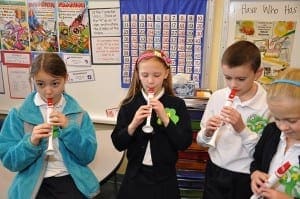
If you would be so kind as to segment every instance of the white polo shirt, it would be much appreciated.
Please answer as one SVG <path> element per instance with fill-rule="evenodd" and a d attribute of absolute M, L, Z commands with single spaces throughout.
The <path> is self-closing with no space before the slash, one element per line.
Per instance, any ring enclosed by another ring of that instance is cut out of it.
<path fill-rule="evenodd" d="M 215 138 L 212 143 L 211 137 L 205 137 L 205 124 L 208 119 L 215 115 L 219 115 L 230 92 L 229 87 L 215 91 L 208 101 L 207 105 L 200 124 L 202 129 L 198 132 L 197 141 L 201 145 L 209 147 L 208 153 L 212 162 L 222 168 L 233 171 L 243 173 L 250 173 L 249 168 L 253 159 L 252 157 L 256 143 L 258 142 L 260 135 L 264 127 L 268 122 L 270 115 L 266 101 L 266 92 L 262 86 L 258 83 L 256 83 L 258 87 L 256 94 L 249 100 L 241 102 L 238 96 L 234 98 L 232 106 L 234 108 L 240 113 L 243 120 L 247 127 L 242 132 L 238 133 L 228 124 L 219 128 Z"/>
<path fill-rule="evenodd" d="M 274 174 L 277 169 L 287 161 L 288 161 L 292 164 L 291 168 L 287 171 L 285 176 L 281 178 L 280 182 L 273 186 L 276 190 L 283 192 L 287 192 L 291 191 L 292 192 L 287 194 L 293 194 L 293 197 L 300 197 L 300 144 L 296 144 L 292 145 L 286 152 L 286 137 L 284 133 L 281 133 L 280 141 L 278 145 L 276 154 L 274 155 L 272 160 L 270 164 L 269 172 L 268 172 L 270 176 Z"/>
<path fill-rule="evenodd" d="M 55 151 L 54 155 L 50 155 L 48 159 L 48 162 L 46 170 L 44 177 L 51 177 L 56 176 L 54 177 L 64 176 L 69 174 L 67 169 L 64 164 L 61 153 L 60 154 L 59 147 L 58 138 L 54 138 L 53 141 L 54 153 Z M 47 103 L 42 99 L 38 93 L 37 92 L 34 98 L 34 103 L 38 106 L 39 106 L 41 112 L 43 116 L 44 121 L 47 121 L 47 115 L 46 117 L 47 111 Z M 63 109 L 65 105 L 65 99 L 62 94 L 62 96 L 60 100 L 55 106 L 55 110 L 62 112 Z"/>

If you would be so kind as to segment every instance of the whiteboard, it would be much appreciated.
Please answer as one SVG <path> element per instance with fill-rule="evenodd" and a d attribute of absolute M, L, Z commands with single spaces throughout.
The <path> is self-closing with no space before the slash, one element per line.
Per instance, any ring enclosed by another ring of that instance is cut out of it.
<path fill-rule="evenodd" d="M 290 56 L 290 66 L 295 67 L 300 67 L 300 56 L 299 58 L 300 45 L 298 45 L 300 41 L 300 1 L 296 0 L 263 0 L 265 1 L 257 0 L 224 0 L 225 3 L 224 10 L 222 39 L 222 43 L 220 51 L 220 57 L 227 47 L 233 43 L 234 43 L 236 34 L 236 22 L 240 20 L 247 20 L 257 22 L 291 21 L 295 22 L 296 26 L 295 33 L 293 36 L 293 43 Z M 218 88 L 224 87 L 224 78 L 222 74 L 221 69 L 219 69 L 218 80 Z"/>

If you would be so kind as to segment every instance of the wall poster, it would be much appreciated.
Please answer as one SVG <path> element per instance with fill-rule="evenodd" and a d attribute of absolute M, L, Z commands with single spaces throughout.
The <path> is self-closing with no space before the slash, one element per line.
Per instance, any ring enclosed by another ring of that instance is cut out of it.
<path fill-rule="evenodd" d="M 190 74 L 190 80 L 193 80 L 201 88 L 201 76 L 203 60 L 203 41 L 204 35 L 207 0 L 154 0 L 150 1 L 140 0 L 131 0 L 133 1 L 120 0 L 121 18 L 122 52 L 121 59 L 121 83 L 123 88 L 129 87 L 133 70 L 135 66 L 135 62 L 141 52 L 147 49 L 155 48 L 163 50 L 170 58 L 172 62 L 171 67 L 172 74 L 181 73 Z"/>
<path fill-rule="evenodd" d="M 290 66 L 296 67 L 300 60 L 296 53 L 300 50 L 299 45 L 295 45 L 300 41 L 300 1 L 276 1 L 271 1 L 258 2 L 244 1 L 231 1 L 230 6 L 228 28 L 228 41 L 226 46 L 238 40 L 245 40 L 252 41 L 260 49 L 262 58 L 262 65 L 264 68 L 264 74 L 262 78 L 260 78 L 260 82 L 264 84 L 269 84 L 278 73 L 279 72 Z"/>
<path fill-rule="evenodd" d="M 31 51 L 39 51 L 58 52 L 59 50 L 58 46 L 57 25 L 57 11 L 55 2 L 50 0 L 39 1 L 33 0 L 28 0 L 28 20 L 30 35 L 30 45 Z"/>
<path fill-rule="evenodd" d="M 68 1 L 58 0 L 58 23 L 59 35 L 60 51 L 68 53 L 84 53 L 89 54 L 89 38 L 90 34 L 89 31 L 89 27 L 87 7 L 87 0 L 76 0 Z"/>
<path fill-rule="evenodd" d="M 30 51 L 29 44 L 29 32 L 28 27 L 26 1 L 24 0 L 14 0 L 16 1 L 0 0 L 0 19 L 1 17 L 0 23 L 1 49 L 6 50 Z"/>
<path fill-rule="evenodd" d="M 121 64 L 121 48 L 120 25 L 120 8 L 100 8 L 98 9 L 90 9 L 89 12 L 91 31 L 91 38 L 92 60 L 93 64 Z"/>

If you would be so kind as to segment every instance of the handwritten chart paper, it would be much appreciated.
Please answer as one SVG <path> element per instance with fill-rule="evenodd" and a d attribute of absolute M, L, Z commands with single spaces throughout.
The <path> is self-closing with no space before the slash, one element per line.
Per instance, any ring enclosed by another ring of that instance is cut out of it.
<path fill-rule="evenodd" d="M 13 98 L 24 98 L 32 91 L 31 88 L 30 84 L 28 80 L 29 74 L 29 67 L 15 67 L 7 66 L 8 81 L 9 83 L 10 97 Z"/>
<path fill-rule="evenodd" d="M 120 63 L 120 52 L 121 44 L 120 46 L 121 40 L 120 42 L 121 38 L 119 37 L 99 37 L 97 38 L 92 38 L 93 56 L 93 62 L 96 63 Z"/>
<path fill-rule="evenodd" d="M 90 16 L 91 32 L 92 36 L 120 36 L 120 9 L 118 8 L 105 8 L 101 9 L 90 9 Z"/>
<path fill-rule="evenodd" d="M 89 11 L 91 31 L 91 36 L 92 58 L 92 64 L 117 64 L 121 63 L 121 53 L 120 22 L 120 8 L 106 8 L 104 9 L 90 9 Z"/>

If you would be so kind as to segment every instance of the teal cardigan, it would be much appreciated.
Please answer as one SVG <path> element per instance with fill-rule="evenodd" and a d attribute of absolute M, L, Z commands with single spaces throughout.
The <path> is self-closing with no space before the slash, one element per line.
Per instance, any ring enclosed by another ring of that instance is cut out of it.
<path fill-rule="evenodd" d="M 47 164 L 47 159 L 45 155 L 45 151 L 47 147 L 47 139 L 44 139 L 37 147 L 30 142 L 31 131 L 26 132 L 25 123 L 33 126 L 40 124 L 44 122 L 39 107 L 34 104 L 34 99 L 35 91 L 27 97 L 19 108 L 13 108 L 8 114 L 3 124 L 0 135 L 0 158 L 5 168 L 17 173 L 9 189 L 8 197 L 12 199 L 25 199 L 34 198 L 38 192 L 41 185 Z M 95 156 L 97 148 L 97 143 L 94 126 L 89 116 L 69 94 L 63 94 L 66 102 L 63 112 L 69 119 L 69 123 L 66 128 L 60 129 L 59 136 L 59 149 L 62 155 L 65 165 L 79 190 L 88 198 L 92 198 L 100 192 L 100 188 L 99 181 L 87 165 L 92 162 Z M 82 117 L 80 122 L 78 122 L 78 117 Z"/>

